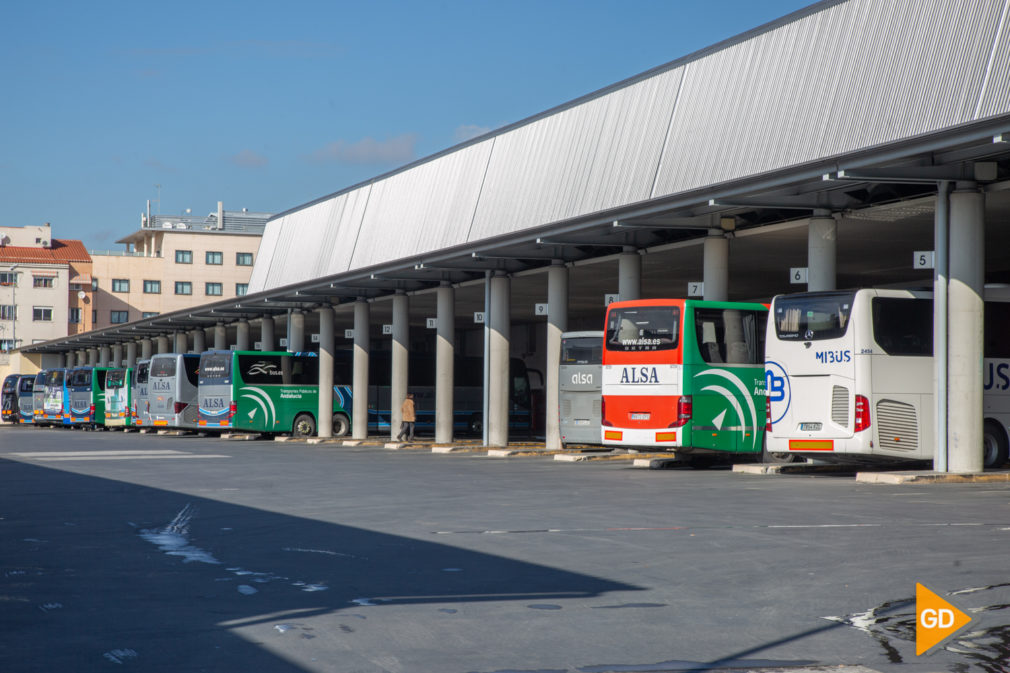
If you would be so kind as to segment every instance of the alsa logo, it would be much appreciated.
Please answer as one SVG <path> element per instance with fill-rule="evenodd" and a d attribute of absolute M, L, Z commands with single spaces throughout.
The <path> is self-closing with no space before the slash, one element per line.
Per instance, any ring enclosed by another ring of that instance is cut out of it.
<path fill-rule="evenodd" d="M 575 385 L 592 385 L 594 381 L 593 374 L 589 373 L 574 373 L 571 378 L 571 383 Z"/>
<path fill-rule="evenodd" d="M 627 367 L 623 368 L 619 383 L 624 384 L 658 384 L 660 383 L 656 367 L 644 367 Z"/>
<path fill-rule="evenodd" d="M 222 409 L 225 407 L 225 403 L 224 398 L 204 398 L 202 406 L 207 409 Z"/>
<path fill-rule="evenodd" d="M 150 385 L 151 390 L 155 392 L 167 392 L 172 390 L 172 381 L 153 381 Z"/>

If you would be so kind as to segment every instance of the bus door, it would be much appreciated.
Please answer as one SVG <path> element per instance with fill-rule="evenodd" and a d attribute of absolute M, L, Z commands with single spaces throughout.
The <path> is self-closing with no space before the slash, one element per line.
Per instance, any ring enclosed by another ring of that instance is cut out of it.
<path fill-rule="evenodd" d="M 849 328 L 855 297 L 854 292 L 825 292 L 779 296 L 774 299 L 767 334 L 765 373 L 770 427 L 769 451 L 832 452 L 864 428 L 853 422 L 857 415 L 869 413 L 864 391 L 856 390 L 856 328 Z"/>
<path fill-rule="evenodd" d="M 693 323 L 693 345 L 698 351 L 697 356 L 685 357 L 691 364 L 685 367 L 685 376 L 692 397 L 692 447 L 729 452 L 758 453 L 762 450 L 766 411 L 764 403 L 764 335 L 767 312 L 763 310 L 699 305 L 688 302 L 689 321 Z M 691 333 L 685 324 L 685 336 Z"/>

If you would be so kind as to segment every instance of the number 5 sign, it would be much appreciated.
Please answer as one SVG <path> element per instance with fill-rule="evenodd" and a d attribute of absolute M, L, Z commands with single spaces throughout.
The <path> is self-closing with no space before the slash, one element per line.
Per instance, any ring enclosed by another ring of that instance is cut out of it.
<path fill-rule="evenodd" d="M 913 259 L 913 269 L 934 269 L 934 251 L 915 251 Z"/>

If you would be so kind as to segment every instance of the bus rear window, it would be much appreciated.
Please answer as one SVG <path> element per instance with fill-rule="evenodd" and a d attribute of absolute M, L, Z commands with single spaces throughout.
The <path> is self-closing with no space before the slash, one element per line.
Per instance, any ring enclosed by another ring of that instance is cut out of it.
<path fill-rule="evenodd" d="M 676 306 L 639 306 L 635 307 L 615 308 L 608 313 L 606 336 L 606 348 L 611 351 L 650 351 L 669 350 L 677 348 L 679 343 L 680 309 Z"/>
<path fill-rule="evenodd" d="M 2 391 L 5 393 L 12 393 L 16 391 L 17 385 L 17 380 L 18 380 L 16 376 L 12 376 L 4 379 L 2 386 Z"/>
<path fill-rule="evenodd" d="M 570 337 L 562 340 L 560 365 L 597 365 L 602 363 L 602 339 L 598 337 Z"/>
<path fill-rule="evenodd" d="M 19 388 L 19 392 L 23 394 L 26 393 L 32 393 L 34 386 L 34 379 L 30 377 L 25 377 L 20 380 Z"/>
<path fill-rule="evenodd" d="M 63 370 L 56 370 L 51 372 L 47 375 L 46 384 L 48 386 L 63 386 L 65 373 Z"/>
<path fill-rule="evenodd" d="M 121 388 L 124 386 L 126 375 L 126 370 L 122 369 L 119 369 L 108 372 L 106 382 L 106 388 Z"/>
<path fill-rule="evenodd" d="M 204 354 L 200 360 L 199 382 L 201 385 L 206 384 L 217 384 L 230 383 L 231 377 L 231 371 L 232 353 L 214 353 L 212 354 Z"/>
<path fill-rule="evenodd" d="M 781 340 L 812 341 L 838 338 L 846 334 L 854 296 L 854 293 L 824 293 L 783 296 L 776 298 L 774 305 L 774 318 L 777 338 Z"/>
<path fill-rule="evenodd" d="M 152 361 L 150 366 L 149 375 L 152 377 L 174 377 L 176 373 L 176 358 L 159 358 Z"/>
<path fill-rule="evenodd" d="M 83 369 L 81 370 L 76 370 L 71 373 L 68 385 L 72 387 L 90 387 L 92 380 L 92 370 L 88 369 Z"/>

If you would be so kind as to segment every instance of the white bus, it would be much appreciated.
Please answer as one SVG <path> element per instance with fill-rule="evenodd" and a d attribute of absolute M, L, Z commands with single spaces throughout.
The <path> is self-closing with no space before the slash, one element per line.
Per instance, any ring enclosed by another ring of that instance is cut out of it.
<path fill-rule="evenodd" d="M 603 339 L 605 333 L 601 331 L 562 332 L 559 368 L 559 427 L 562 445 L 575 444 L 601 444 L 602 361 Z"/>
<path fill-rule="evenodd" d="M 773 300 L 766 341 L 766 385 L 768 409 L 767 451 L 778 458 L 799 456 L 832 462 L 865 463 L 933 460 L 935 447 L 935 424 L 932 292 L 880 289 L 803 293 L 778 296 Z M 984 466 L 993 467 L 1006 462 L 1010 421 L 1010 342 L 1003 338 L 1010 323 L 1010 303 L 987 301 L 985 317 L 984 389 Z"/>

